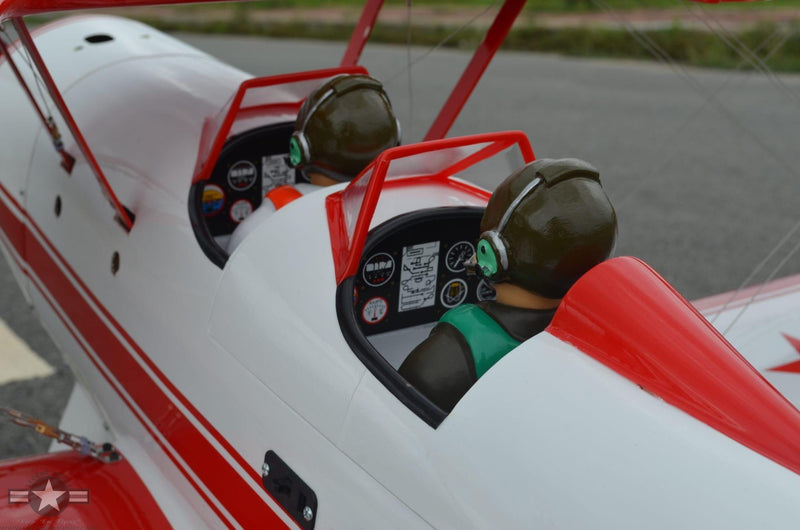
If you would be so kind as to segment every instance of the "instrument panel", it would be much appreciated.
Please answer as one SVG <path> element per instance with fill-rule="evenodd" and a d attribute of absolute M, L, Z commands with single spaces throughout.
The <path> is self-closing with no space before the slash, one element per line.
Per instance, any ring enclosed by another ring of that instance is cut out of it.
<path fill-rule="evenodd" d="M 298 172 L 289 166 L 288 159 L 289 140 L 294 128 L 294 122 L 289 122 L 261 127 L 240 134 L 227 141 L 208 181 L 203 186 L 201 204 L 201 214 L 212 236 L 229 235 L 251 213 L 260 206 L 265 194 L 274 188 L 286 184 L 294 184 L 298 178 Z"/>
<path fill-rule="evenodd" d="M 494 290 L 489 283 L 476 276 L 468 276 L 464 264 L 474 253 L 483 209 L 459 207 L 430 209 L 411 213 L 389 220 L 371 231 L 354 283 L 353 300 L 355 319 L 364 335 L 372 335 L 436 321 L 448 310 L 461 304 L 495 299 Z"/>

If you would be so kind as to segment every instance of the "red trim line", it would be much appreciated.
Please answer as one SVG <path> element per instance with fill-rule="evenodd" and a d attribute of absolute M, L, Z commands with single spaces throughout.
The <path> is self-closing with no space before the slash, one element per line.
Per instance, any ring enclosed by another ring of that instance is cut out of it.
<path fill-rule="evenodd" d="M 164 438 L 202 483 L 233 516 L 237 524 L 244 526 L 286 526 L 257 493 L 263 491 L 259 475 L 168 380 L 93 295 L 27 215 L 27 223 L 16 217 L 4 201 L 0 200 L 0 227 L 9 237 L 10 242 L 24 263 L 18 263 L 23 272 L 32 280 L 70 332 L 84 348 L 88 356 L 136 416 L 196 490 L 222 520 L 231 525 L 203 490 L 160 439 Z M 81 289 L 109 323 L 169 391 L 245 471 L 252 481 L 247 481 L 237 472 L 178 408 L 135 359 L 85 298 Z M 132 398 L 159 433 L 154 433 L 125 396 L 122 389 Z M 23 211 L 3 186 L 0 191 L 18 210 Z M 112 374 L 121 388 L 106 374 L 102 367 Z M 32 231 L 31 226 L 47 247 L 43 245 Z M 51 254 L 61 262 L 64 272 Z M 96 361 L 90 351 L 99 357 Z"/>

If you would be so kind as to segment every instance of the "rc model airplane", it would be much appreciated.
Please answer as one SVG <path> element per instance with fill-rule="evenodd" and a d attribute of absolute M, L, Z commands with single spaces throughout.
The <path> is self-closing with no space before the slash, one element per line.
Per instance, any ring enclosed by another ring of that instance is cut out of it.
<path fill-rule="evenodd" d="M 23 291 L 75 371 L 77 381 L 60 428 L 104 445 L 69 438 L 79 448 L 0 464 L 0 527 L 55 524 L 92 527 L 261 528 L 648 528 L 796 529 L 800 518 L 800 338 L 800 277 L 762 285 L 731 344 L 699 313 L 726 306 L 718 322 L 723 325 L 753 293 L 688 303 L 647 265 L 634 258 L 614 258 L 589 271 L 569 292 L 548 329 L 517 347 L 481 378 L 448 415 L 402 379 L 396 369 L 448 308 L 493 296 L 491 286 L 465 272 L 489 193 L 465 180 L 470 171 L 492 166 L 502 175 L 535 158 L 526 135 L 514 131 L 444 138 L 525 1 L 507 0 L 423 142 L 386 150 L 357 179 L 293 199 L 245 234 L 236 231 L 271 189 L 300 178 L 287 164 L 288 143 L 298 109 L 309 92 L 336 74 L 366 72 L 357 62 L 383 1 L 368 0 L 340 66 L 257 79 L 139 22 L 103 15 L 65 18 L 29 31 L 22 16 L 69 9 L 182 2 L 75 0 L 0 0 L 0 20 L 13 27 L 17 42 L 2 36 L 0 76 L 0 244 Z M 761 355 L 763 344 L 773 345 L 774 359 Z"/>

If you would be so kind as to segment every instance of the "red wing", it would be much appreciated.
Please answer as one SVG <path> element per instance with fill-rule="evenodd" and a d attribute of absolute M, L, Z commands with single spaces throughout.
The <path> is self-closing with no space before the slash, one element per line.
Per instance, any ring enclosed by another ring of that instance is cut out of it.
<path fill-rule="evenodd" d="M 0 0 L 0 21 L 13 17 L 20 17 L 30 15 L 61 11 L 83 9 L 152 5 L 161 5 L 208 2 L 212 1 L 217 2 L 226 0 Z"/>
<path fill-rule="evenodd" d="M 105 463 L 74 451 L 67 451 L 6 461 L 0 463 L 0 497 L 7 497 L 7 502 L 0 502 L 0 527 L 24 528 L 45 526 L 77 528 L 170 528 L 169 523 L 146 486 L 127 460 L 111 463 Z"/>

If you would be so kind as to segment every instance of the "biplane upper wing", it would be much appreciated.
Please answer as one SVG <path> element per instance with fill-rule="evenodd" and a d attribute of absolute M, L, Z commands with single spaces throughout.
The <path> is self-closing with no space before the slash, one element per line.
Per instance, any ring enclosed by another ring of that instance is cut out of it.
<path fill-rule="evenodd" d="M 213 2 L 227 1 L 225 0 L 98 0 L 0 0 L 0 21 L 10 18 L 54 12 L 85 9 L 92 9 L 116 7 L 179 4 Z"/>

